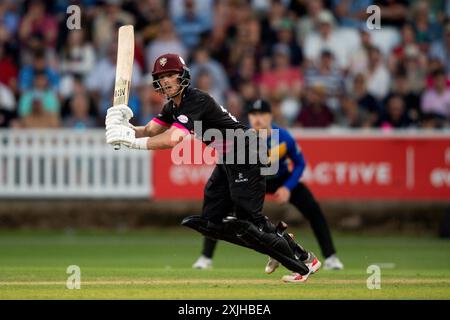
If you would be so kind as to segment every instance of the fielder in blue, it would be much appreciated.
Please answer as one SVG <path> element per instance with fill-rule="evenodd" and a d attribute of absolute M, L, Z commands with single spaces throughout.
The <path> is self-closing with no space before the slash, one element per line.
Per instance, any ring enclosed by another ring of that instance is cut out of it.
<path fill-rule="evenodd" d="M 258 100 L 252 104 L 248 113 L 251 127 L 261 132 L 265 130 L 273 135 L 279 135 L 275 139 L 267 138 L 268 148 L 271 152 L 271 162 L 279 161 L 279 170 L 275 175 L 266 177 L 266 193 L 274 194 L 276 199 L 280 203 L 290 203 L 296 207 L 304 216 L 309 221 L 320 247 L 325 260 L 324 269 L 335 270 L 343 269 L 343 264 L 336 255 L 336 252 L 328 225 L 321 209 L 316 199 L 307 186 L 303 183 L 299 181 L 304 171 L 306 164 L 305 159 L 295 140 L 286 129 L 280 128 L 272 124 L 272 120 L 271 107 L 269 103 L 263 100 Z M 207 269 L 212 267 L 212 258 L 217 244 L 217 240 L 208 238 L 204 238 L 204 242 L 202 254 L 194 264 L 192 268 L 203 269 Z M 269 257 L 269 261 L 266 266 L 265 273 L 272 273 L 280 265 L 277 261 Z M 292 161 L 292 170 L 289 170 L 288 161 Z M 271 145 L 272 141 L 277 141 L 278 145 Z"/>

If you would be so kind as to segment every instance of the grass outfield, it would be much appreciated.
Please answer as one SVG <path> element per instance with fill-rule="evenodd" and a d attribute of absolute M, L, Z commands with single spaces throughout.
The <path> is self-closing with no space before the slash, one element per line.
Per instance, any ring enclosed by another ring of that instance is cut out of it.
<path fill-rule="evenodd" d="M 156 229 L 128 232 L 54 232 L 32 231 L 0 231 L 0 299 L 450 299 L 450 241 L 426 236 L 380 236 L 336 234 L 335 241 L 341 258 L 345 264 L 345 271 L 329 271 L 321 270 L 304 284 L 283 284 L 279 278 L 289 272 L 281 266 L 273 275 L 266 275 L 263 271 L 267 259 L 258 253 L 221 242 L 218 248 L 213 270 L 202 271 L 189 268 L 200 251 L 201 239 L 193 230 L 177 229 Z M 368 290 L 366 283 L 368 277 L 367 267 L 372 264 L 381 264 L 381 290 Z M 69 265 L 78 265 L 81 269 L 81 290 L 70 290 L 66 288 L 67 277 L 66 270 Z M 319 254 L 315 240 L 309 231 L 299 230 L 297 236 L 305 246 Z"/>

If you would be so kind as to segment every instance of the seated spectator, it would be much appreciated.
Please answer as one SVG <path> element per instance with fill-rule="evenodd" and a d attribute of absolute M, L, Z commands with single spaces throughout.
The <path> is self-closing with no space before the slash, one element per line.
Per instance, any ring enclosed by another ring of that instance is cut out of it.
<path fill-rule="evenodd" d="M 192 82 L 194 87 L 198 88 L 198 89 L 210 94 L 220 105 L 224 105 L 225 100 L 224 99 L 224 93 L 216 87 L 214 85 L 213 78 L 209 70 L 210 69 L 203 68 L 199 70 L 198 69 L 198 73 L 196 77 L 195 82 Z"/>
<path fill-rule="evenodd" d="M 372 95 L 379 101 L 385 98 L 388 92 L 390 85 L 390 74 L 388 68 L 387 68 L 380 50 L 376 47 L 371 47 L 369 51 L 369 58 L 368 69 L 366 70 L 365 77 L 367 81 L 367 91 Z"/>
<path fill-rule="evenodd" d="M 58 25 L 56 19 L 51 15 L 47 11 L 46 5 L 48 4 L 46 1 L 39 0 L 35 1 L 29 1 L 27 10 L 24 16 L 22 17 L 19 29 L 19 37 L 21 42 L 25 44 L 30 40 L 32 36 L 38 34 L 43 37 L 45 45 L 49 47 L 55 46 L 58 34 Z"/>
<path fill-rule="evenodd" d="M 430 6 L 428 2 L 423 0 L 419 0 L 413 5 L 412 12 L 412 23 L 414 24 L 414 28 L 416 40 L 420 47 L 422 52 L 427 52 L 431 43 L 438 39 L 442 36 L 442 30 L 441 26 L 437 21 L 435 16 L 431 13 Z"/>
<path fill-rule="evenodd" d="M 261 96 L 270 99 L 277 97 L 279 98 L 290 97 L 299 98 L 303 83 L 303 76 L 299 68 L 293 67 L 290 64 L 289 48 L 284 45 L 277 45 L 274 49 L 274 56 L 272 57 L 273 67 L 268 71 L 261 74 L 258 82 L 261 92 Z"/>
<path fill-rule="evenodd" d="M 59 101 L 57 97 L 53 91 L 49 88 L 47 76 L 45 72 L 41 71 L 42 72 L 36 72 L 34 78 L 34 84 L 33 88 L 24 92 L 20 99 L 18 109 L 18 114 L 20 117 L 24 117 L 30 114 L 34 105 L 35 105 L 37 100 L 39 102 L 39 106 L 46 112 L 57 114 L 59 114 Z"/>
<path fill-rule="evenodd" d="M 12 91 L 10 88 L 1 83 L 0 84 L 0 127 L 8 127 L 11 120 L 15 117 L 16 109 L 16 100 Z"/>
<path fill-rule="evenodd" d="M 412 122 L 417 123 L 421 115 L 421 101 L 420 94 L 417 94 L 411 89 L 410 84 L 404 71 L 400 70 L 397 75 L 395 75 L 391 92 L 389 94 L 385 102 L 393 95 L 397 95 L 401 96 L 403 100 L 406 107 L 406 111 L 408 115 Z"/>
<path fill-rule="evenodd" d="M 353 97 L 356 101 L 358 108 L 362 110 L 370 115 L 370 125 L 374 126 L 378 123 L 380 115 L 381 110 L 380 105 L 376 99 L 367 91 L 366 80 L 363 74 L 357 74 L 353 80 L 353 86 L 350 92 Z"/>
<path fill-rule="evenodd" d="M 359 128 L 363 127 L 367 128 L 372 126 L 372 120 L 370 115 L 368 111 L 359 107 L 357 101 L 352 97 L 348 95 L 341 96 L 341 105 L 339 110 L 337 114 L 336 121 L 339 126 L 351 128 Z"/>
<path fill-rule="evenodd" d="M 306 91 L 306 97 L 296 123 L 299 126 L 307 128 L 310 127 L 327 127 L 333 124 L 334 119 L 334 115 L 326 104 L 326 95 L 325 88 L 321 86 L 315 85 L 312 87 L 308 87 Z"/>
<path fill-rule="evenodd" d="M 144 126 L 156 116 L 162 109 L 166 101 L 166 100 L 162 94 L 156 92 L 152 84 L 153 79 L 150 74 L 144 77 L 144 84 L 139 91 L 140 93 L 140 113 L 138 117 L 138 122 L 134 125 L 142 125 Z"/>
<path fill-rule="evenodd" d="M 6 44 L 0 42 L 0 84 L 3 84 L 7 86 L 14 92 L 17 90 L 17 82 L 18 70 L 17 66 L 7 48 Z"/>
<path fill-rule="evenodd" d="M 410 126 L 412 122 L 408 115 L 404 101 L 400 95 L 395 94 L 388 98 L 385 109 L 381 117 L 380 122 L 381 128 L 385 129 L 400 128 L 406 128 Z"/>
<path fill-rule="evenodd" d="M 318 19 L 320 14 L 325 8 L 322 0 L 315 1 L 308 1 L 306 5 L 306 14 L 299 19 L 297 19 L 296 27 L 297 41 L 299 43 L 304 43 L 304 41 L 309 34 L 317 30 L 319 24 Z M 292 1 L 293 4 L 295 1 Z"/>
<path fill-rule="evenodd" d="M 238 66 L 233 71 L 230 76 L 230 82 L 229 80 L 231 86 L 234 90 L 239 91 L 239 87 L 240 87 L 242 83 L 249 81 L 254 81 L 256 74 L 256 62 L 254 56 L 251 54 L 245 54 L 242 58 Z"/>
<path fill-rule="evenodd" d="M 145 53 L 147 65 L 147 70 L 152 70 L 155 60 L 160 56 L 169 52 L 172 53 L 177 54 L 187 61 L 188 56 L 188 52 L 186 48 L 182 42 L 177 36 L 172 23 L 169 19 L 165 19 L 161 21 L 158 34 L 156 38 L 146 46 Z"/>
<path fill-rule="evenodd" d="M 223 102 L 224 97 L 229 88 L 228 78 L 226 73 L 222 65 L 210 57 L 209 52 L 206 48 L 200 47 L 195 50 L 194 55 L 194 60 L 190 67 L 192 83 L 197 83 L 201 72 L 204 71 L 208 72 L 211 78 L 211 89 L 221 100 Z"/>
<path fill-rule="evenodd" d="M 327 95 L 327 105 L 335 111 L 339 107 L 339 103 L 338 98 L 342 92 L 344 88 L 344 78 L 342 73 L 336 66 L 332 52 L 325 49 L 321 54 L 320 59 L 318 65 L 314 67 L 308 68 L 305 74 L 305 82 L 307 86 L 317 83 L 321 84 L 325 87 Z"/>
<path fill-rule="evenodd" d="M 349 73 L 354 75 L 359 73 L 363 73 L 367 70 L 369 61 L 368 63 L 369 57 L 368 59 L 370 48 L 373 46 L 371 34 L 367 28 L 360 28 L 359 31 L 360 42 L 360 46 L 354 51 L 349 54 Z"/>
<path fill-rule="evenodd" d="M 411 54 L 413 52 L 419 54 L 419 45 L 416 41 L 414 28 L 412 24 L 407 23 L 402 26 L 401 31 L 401 42 L 392 50 L 392 54 L 390 55 L 389 64 L 391 70 L 395 70 L 399 63 L 400 62 L 407 58 L 407 54 Z"/>
<path fill-rule="evenodd" d="M 422 97 L 422 112 L 425 114 L 432 114 L 439 118 L 444 119 L 448 121 L 450 120 L 450 88 L 447 87 L 446 82 L 446 75 L 444 69 L 436 70 L 433 76 L 433 86 L 425 91 Z"/>
<path fill-rule="evenodd" d="M 31 108 L 30 112 L 23 117 L 15 121 L 14 122 L 13 127 L 26 128 L 30 129 L 33 128 L 56 128 L 60 127 L 60 122 L 58 114 L 46 110 L 42 100 L 37 98 L 36 98 L 31 101 Z"/>
<path fill-rule="evenodd" d="M 342 69 L 346 69 L 349 63 L 348 58 L 347 47 L 342 44 L 342 40 L 336 31 L 334 16 L 328 11 L 323 11 L 319 14 L 318 19 L 319 26 L 317 32 L 310 33 L 306 36 L 304 44 L 304 53 L 307 60 L 309 61 L 308 64 L 317 62 L 320 58 L 321 52 L 326 49 L 332 52 L 337 61 L 337 65 Z"/>
<path fill-rule="evenodd" d="M 50 89 L 57 92 L 59 83 L 59 77 L 58 73 L 47 64 L 46 61 L 45 50 L 40 50 L 35 52 L 33 56 L 33 60 L 31 65 L 26 65 L 20 69 L 19 74 L 19 89 L 23 92 L 30 89 L 33 86 L 35 75 L 39 73 L 45 73 L 49 83 Z"/>
<path fill-rule="evenodd" d="M 447 22 L 444 28 L 444 34 L 443 39 L 439 39 L 433 42 L 430 48 L 429 54 L 430 58 L 436 58 L 440 60 L 444 64 L 447 76 L 450 77 L 450 59 L 448 58 L 450 55 L 450 22 Z"/>
<path fill-rule="evenodd" d="M 343 27 L 358 29 L 366 26 L 367 17 L 368 15 L 366 11 L 369 6 L 373 4 L 373 0 L 360 0 L 356 1 L 352 0 L 333 0 L 334 9 L 340 25 Z"/>
<path fill-rule="evenodd" d="M 74 76 L 78 75 L 83 79 L 87 76 L 94 66 L 96 58 L 94 49 L 90 43 L 86 41 L 83 29 L 79 30 L 73 30 L 68 33 L 67 41 L 65 45 L 62 49 L 62 52 L 60 56 L 60 63 L 59 67 L 62 78 L 61 81 L 61 89 L 60 91 L 63 97 L 67 97 L 73 89 Z"/>
<path fill-rule="evenodd" d="M 63 119 L 63 126 L 67 128 L 81 129 L 92 128 L 96 127 L 96 119 L 89 114 L 89 97 L 83 94 L 78 94 L 73 97 L 70 102 L 70 107 L 71 113 Z"/>
<path fill-rule="evenodd" d="M 184 13 L 181 15 L 174 18 L 173 22 L 177 33 L 179 37 L 183 42 L 186 48 L 192 49 L 199 45 L 201 35 L 211 29 L 210 19 L 207 19 L 196 10 L 196 5 L 195 0 L 184 0 Z"/>
<path fill-rule="evenodd" d="M 303 54 L 302 49 L 297 42 L 295 37 L 294 30 L 294 22 L 289 19 L 285 19 L 281 20 L 276 30 L 276 36 L 277 44 L 282 44 L 286 45 L 289 49 L 290 57 L 290 64 L 293 66 L 301 66 L 303 59 Z M 272 51 L 268 53 L 272 56 Z"/>

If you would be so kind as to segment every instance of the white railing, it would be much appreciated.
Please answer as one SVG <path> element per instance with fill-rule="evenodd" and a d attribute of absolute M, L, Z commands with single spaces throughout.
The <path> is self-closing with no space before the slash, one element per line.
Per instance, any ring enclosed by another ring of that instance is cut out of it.
<path fill-rule="evenodd" d="M 153 193 L 152 185 L 151 152 L 121 149 L 117 151 L 105 143 L 104 130 L 81 130 L 59 129 L 57 130 L 0 130 L 0 198 L 149 198 Z"/>

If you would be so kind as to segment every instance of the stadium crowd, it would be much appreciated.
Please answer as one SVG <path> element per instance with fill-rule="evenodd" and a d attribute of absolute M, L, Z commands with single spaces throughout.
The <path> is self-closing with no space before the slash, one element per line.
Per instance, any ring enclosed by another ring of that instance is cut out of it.
<path fill-rule="evenodd" d="M 135 26 L 135 59 L 132 84 L 133 92 L 129 104 L 136 116 L 131 120 L 137 125 L 146 124 L 161 108 L 166 100 L 152 88 L 151 68 L 156 57 L 166 52 L 179 53 L 190 66 L 193 85 L 208 92 L 238 118 L 246 122 L 246 109 L 251 101 L 260 96 L 271 101 L 275 120 L 279 125 L 290 127 L 405 128 L 447 128 L 450 123 L 450 2 L 443 0 L 356 0 L 215 0 L 103 0 L 64 0 L 42 1 L 0 0 L 0 127 L 19 128 L 84 128 L 103 127 L 106 108 L 111 105 L 114 85 L 118 27 L 127 23 Z M 365 11 L 371 4 L 381 8 L 381 30 L 370 30 L 366 23 L 369 16 Z M 81 7 L 81 29 L 69 30 L 66 23 L 71 14 L 66 11 L 71 4 Z"/>

